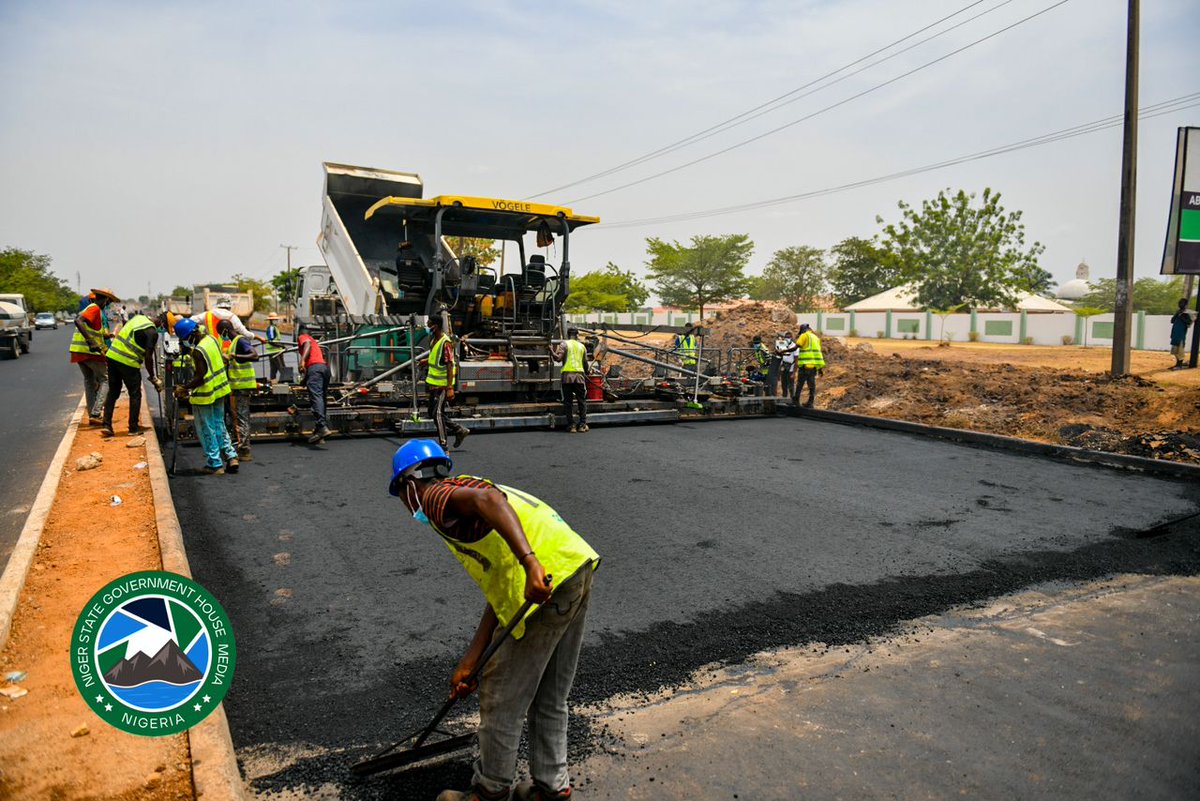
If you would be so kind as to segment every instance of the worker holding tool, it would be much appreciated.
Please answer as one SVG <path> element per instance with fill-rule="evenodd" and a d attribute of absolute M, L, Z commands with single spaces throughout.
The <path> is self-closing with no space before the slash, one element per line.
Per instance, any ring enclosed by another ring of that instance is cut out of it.
<path fill-rule="evenodd" d="M 812 331 L 809 324 L 805 323 L 800 326 L 800 334 L 796 346 L 798 370 L 798 376 L 792 400 L 798 405 L 801 392 L 806 384 L 809 389 L 808 399 L 804 406 L 811 409 L 814 404 L 816 388 L 816 378 L 818 374 L 822 374 L 825 365 L 819 337 Z"/>
<path fill-rule="evenodd" d="M 121 328 L 110 344 L 106 354 L 108 387 L 103 410 L 102 437 L 114 437 L 113 418 L 116 404 L 124 385 L 129 395 L 129 434 L 134 435 L 141 433 L 139 422 L 142 393 L 141 369 L 144 365 L 147 375 L 155 389 L 161 393 L 163 388 L 162 379 L 157 376 L 154 356 L 160 328 L 165 332 L 172 331 L 176 316 L 163 310 L 152 319 L 144 314 L 134 314 Z"/>
<path fill-rule="evenodd" d="M 232 426 L 235 433 L 236 448 L 240 461 L 251 461 L 251 398 L 258 386 L 253 364 L 259 357 L 253 346 L 250 338 L 236 334 L 231 323 L 227 319 L 217 323 L 225 358 L 231 392 L 229 398 Z"/>
<path fill-rule="evenodd" d="M 687 322 L 683 335 L 676 335 L 673 348 L 678 354 L 682 367 L 691 370 L 696 370 L 698 353 L 697 344 L 697 338 L 695 334 L 696 324 L 692 322 Z"/>
<path fill-rule="evenodd" d="M 314 432 L 308 439 L 309 444 L 320 444 L 331 432 L 327 425 L 326 410 L 326 397 L 329 381 L 329 369 L 320 344 L 302 329 L 298 328 L 300 332 L 298 339 L 300 368 L 301 372 L 300 379 L 307 387 L 312 412 L 315 418 Z"/>
<path fill-rule="evenodd" d="M 217 340 L 191 318 L 179 320 L 175 325 L 175 333 L 184 352 L 190 355 L 193 365 L 193 377 L 189 383 L 175 388 L 176 398 L 189 400 L 194 417 L 195 428 L 206 458 L 206 464 L 202 471 L 207 474 L 237 473 L 240 464 L 225 424 L 225 405 L 223 399 L 230 394 L 229 380 L 221 347 Z"/>
<path fill-rule="evenodd" d="M 268 324 L 266 329 L 265 346 L 265 352 L 269 359 L 269 379 L 272 384 L 276 384 L 283 370 L 283 346 L 280 339 L 280 334 L 276 322 L 280 317 L 276 314 L 271 312 L 268 316 Z"/>
<path fill-rule="evenodd" d="M 442 791 L 437 801 L 499 801 L 511 797 L 525 801 L 546 801 L 572 798 L 567 760 L 567 701 L 580 651 L 593 574 L 601 558 L 550 506 L 521 491 L 472 476 L 448 477 L 452 462 L 444 450 L 432 440 L 411 440 L 399 448 L 393 456 L 389 494 L 400 497 L 418 522 L 429 525 L 444 541 L 482 591 L 488 602 L 472 642 L 451 677 L 451 698 L 468 695 L 476 689 L 472 678 L 490 641 L 516 618 L 526 601 L 537 603 L 512 629 L 513 641 L 498 647 L 479 672 L 480 708 L 479 750 L 470 791 Z M 512 787 L 523 722 L 528 716 L 530 781 Z"/>
<path fill-rule="evenodd" d="M 427 325 L 431 333 L 432 343 L 428 357 L 424 360 L 428 367 L 425 383 L 428 402 L 428 413 L 435 423 L 439 445 L 448 451 L 447 427 L 453 432 L 455 437 L 454 448 L 459 448 L 471 431 L 455 420 L 447 420 L 446 411 L 447 402 L 454 400 L 457 380 L 457 363 L 452 340 L 444 330 L 440 315 L 429 315 Z"/>
<path fill-rule="evenodd" d="M 119 298 L 109 289 L 95 288 L 89 293 L 87 305 L 80 311 L 74 322 L 76 328 L 69 346 L 71 364 L 78 364 L 83 376 L 85 401 L 89 416 L 89 423 L 94 425 L 103 423 L 102 409 L 105 399 L 100 391 L 107 379 L 106 342 L 106 320 L 103 309 Z"/>
<path fill-rule="evenodd" d="M 561 370 L 561 385 L 562 399 L 569 433 L 583 433 L 588 431 L 587 420 L 586 379 L 588 358 L 586 345 L 578 340 L 578 329 L 573 327 L 567 330 L 567 339 L 551 350 L 555 360 L 563 363 Z M 573 402 L 578 409 L 579 421 L 578 425 L 574 422 L 573 411 Z"/>

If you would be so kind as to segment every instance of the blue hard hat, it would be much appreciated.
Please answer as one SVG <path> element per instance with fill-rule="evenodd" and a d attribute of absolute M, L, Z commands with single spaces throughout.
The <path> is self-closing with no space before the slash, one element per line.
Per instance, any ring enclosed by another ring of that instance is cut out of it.
<path fill-rule="evenodd" d="M 183 318 L 175 323 L 174 331 L 176 335 L 181 341 L 186 340 L 190 337 L 197 327 L 197 323 L 189 318 Z"/>
<path fill-rule="evenodd" d="M 434 439 L 413 439 L 398 448 L 392 459 L 392 477 L 389 487 L 389 493 L 394 496 L 400 496 L 400 482 L 403 475 L 414 468 L 429 463 L 444 465 L 447 472 L 452 466 L 452 461 L 444 450 Z"/>

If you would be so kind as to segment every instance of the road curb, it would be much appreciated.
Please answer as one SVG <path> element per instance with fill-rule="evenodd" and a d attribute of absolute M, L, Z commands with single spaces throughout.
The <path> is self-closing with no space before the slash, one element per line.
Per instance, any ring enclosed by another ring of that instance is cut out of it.
<path fill-rule="evenodd" d="M 226 715 L 222 703 L 202 722 L 188 731 L 195 797 L 204 801 L 245 801 L 244 783 L 239 770 Z M 146 455 L 155 511 L 155 518 L 163 570 L 192 577 L 178 517 L 175 510 L 163 457 L 149 411 L 149 398 L 141 409 L 141 424 L 146 433 Z"/>
<path fill-rule="evenodd" d="M 25 580 L 36 554 L 38 545 L 60 483 L 64 466 L 69 455 L 84 412 L 84 400 L 82 396 L 48 468 L 17 542 L 10 556 L 8 564 L 0 580 L 0 651 L 6 645 Z"/>
<path fill-rule="evenodd" d="M 1190 464 L 1039 442 L 1012 437 L 969 430 L 935 426 L 908 421 L 829 410 L 793 407 L 788 413 L 793 417 L 808 418 L 841 424 L 877 428 L 947 440 L 959 443 L 1116 469 L 1136 471 L 1152 475 L 1200 482 L 1200 465 Z"/>

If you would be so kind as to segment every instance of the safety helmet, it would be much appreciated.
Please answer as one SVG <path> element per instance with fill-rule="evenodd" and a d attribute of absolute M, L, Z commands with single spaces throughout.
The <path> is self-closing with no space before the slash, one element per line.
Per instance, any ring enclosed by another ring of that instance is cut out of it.
<path fill-rule="evenodd" d="M 217 298 L 215 306 L 221 309 L 232 309 L 232 298 L 228 295 L 222 295 Z"/>
<path fill-rule="evenodd" d="M 173 312 L 167 311 L 166 314 L 166 330 L 169 332 L 174 332 L 175 326 L 181 318 Z"/>
<path fill-rule="evenodd" d="M 399 447 L 392 458 L 392 476 L 389 486 L 389 494 L 399 497 L 402 478 L 418 473 L 420 468 L 433 467 L 434 473 L 423 477 L 432 477 L 436 475 L 448 475 L 453 463 L 446 452 L 434 439 L 413 439 Z"/>
<path fill-rule="evenodd" d="M 189 318 L 182 318 L 177 321 L 174 326 L 174 332 L 181 342 L 188 340 L 196 329 L 198 324 L 193 320 Z"/>

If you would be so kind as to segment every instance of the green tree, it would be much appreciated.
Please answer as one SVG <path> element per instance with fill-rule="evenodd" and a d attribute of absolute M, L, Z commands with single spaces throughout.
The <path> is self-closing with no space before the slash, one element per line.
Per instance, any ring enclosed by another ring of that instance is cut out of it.
<path fill-rule="evenodd" d="M 924 307 L 948 308 L 957 305 L 973 308 L 1013 308 L 1019 292 L 1034 287 L 1041 291 L 1049 287 L 1050 282 L 1036 262 L 1045 247 L 1037 242 L 1027 246 L 1020 211 L 1007 212 L 1000 202 L 1001 194 L 985 187 L 979 206 L 975 205 L 976 196 L 960 190 L 951 196 L 943 189 L 935 199 L 923 201 L 919 211 L 901 200 L 898 205 L 902 213 L 901 221 L 884 226 L 881 247 L 896 264 L 903 279 L 916 285 L 918 303 Z"/>
<path fill-rule="evenodd" d="M 1105 309 L 1097 307 L 1081 306 L 1076 306 L 1073 310 L 1077 316 L 1083 318 L 1084 323 L 1082 327 L 1083 332 L 1082 343 L 1080 343 L 1083 347 L 1087 347 L 1088 335 L 1088 326 L 1087 322 L 1088 318 L 1101 314 L 1106 313 Z"/>
<path fill-rule="evenodd" d="M 703 321 L 705 306 L 744 296 L 751 283 L 744 273 L 754 246 L 747 234 L 734 234 L 723 236 L 698 235 L 692 237 L 690 245 L 664 241 L 653 237 L 646 239 L 649 258 L 646 264 L 649 278 L 655 282 L 655 290 L 664 304 L 686 309 L 697 308 Z"/>
<path fill-rule="evenodd" d="M 495 240 L 483 238 L 459 237 L 451 237 L 447 239 L 460 259 L 468 255 L 474 256 L 480 267 L 487 267 L 497 260 L 500 255 L 499 249 L 495 247 Z"/>
<path fill-rule="evenodd" d="M 270 279 L 270 283 L 275 295 L 282 306 L 291 306 L 297 299 L 300 283 L 300 268 L 294 268 L 290 270 L 284 269 Z"/>
<path fill-rule="evenodd" d="M 850 237 L 829 249 L 833 259 L 829 277 L 830 288 L 837 305 L 841 308 L 899 285 L 904 282 L 895 261 L 887 259 L 887 253 L 878 248 L 872 241 L 856 237 Z"/>
<path fill-rule="evenodd" d="M 762 300 L 780 300 L 795 312 L 813 308 L 817 299 L 828 291 L 828 269 L 823 250 L 807 246 L 793 246 L 776 251 L 759 279 L 752 279 L 749 297 Z"/>
<path fill-rule="evenodd" d="M 255 312 L 266 312 L 270 310 L 274 298 L 271 284 L 266 281 L 256 279 L 240 274 L 236 274 L 232 277 L 232 281 L 236 287 L 238 292 L 253 292 L 253 308 Z"/>
<path fill-rule="evenodd" d="M 177 298 L 190 298 L 192 291 L 192 287 L 181 286 L 177 286 L 171 290 L 170 297 Z"/>
<path fill-rule="evenodd" d="M 1182 276 L 1175 276 L 1168 280 L 1161 280 L 1151 277 L 1146 277 L 1136 280 L 1133 287 L 1133 310 L 1156 315 L 1170 315 L 1176 311 L 1179 299 L 1184 297 L 1184 281 Z M 1091 282 L 1091 290 L 1078 301 L 1080 305 L 1102 309 L 1106 312 L 1113 312 L 1115 308 L 1116 280 L 1111 278 L 1104 278 Z"/>
<path fill-rule="evenodd" d="M 633 311 L 642 307 L 649 293 L 645 285 L 630 272 L 623 271 L 610 261 L 603 270 L 594 271 L 572 278 L 570 284 L 570 293 L 563 310 L 569 312 L 580 312 L 601 311 L 620 312 Z"/>
<path fill-rule="evenodd" d="M 50 270 L 52 260 L 50 256 L 12 247 L 0 250 L 0 293 L 19 293 L 25 296 L 27 308 L 30 312 L 47 311 L 74 310 L 77 305 L 77 294 Z"/>

